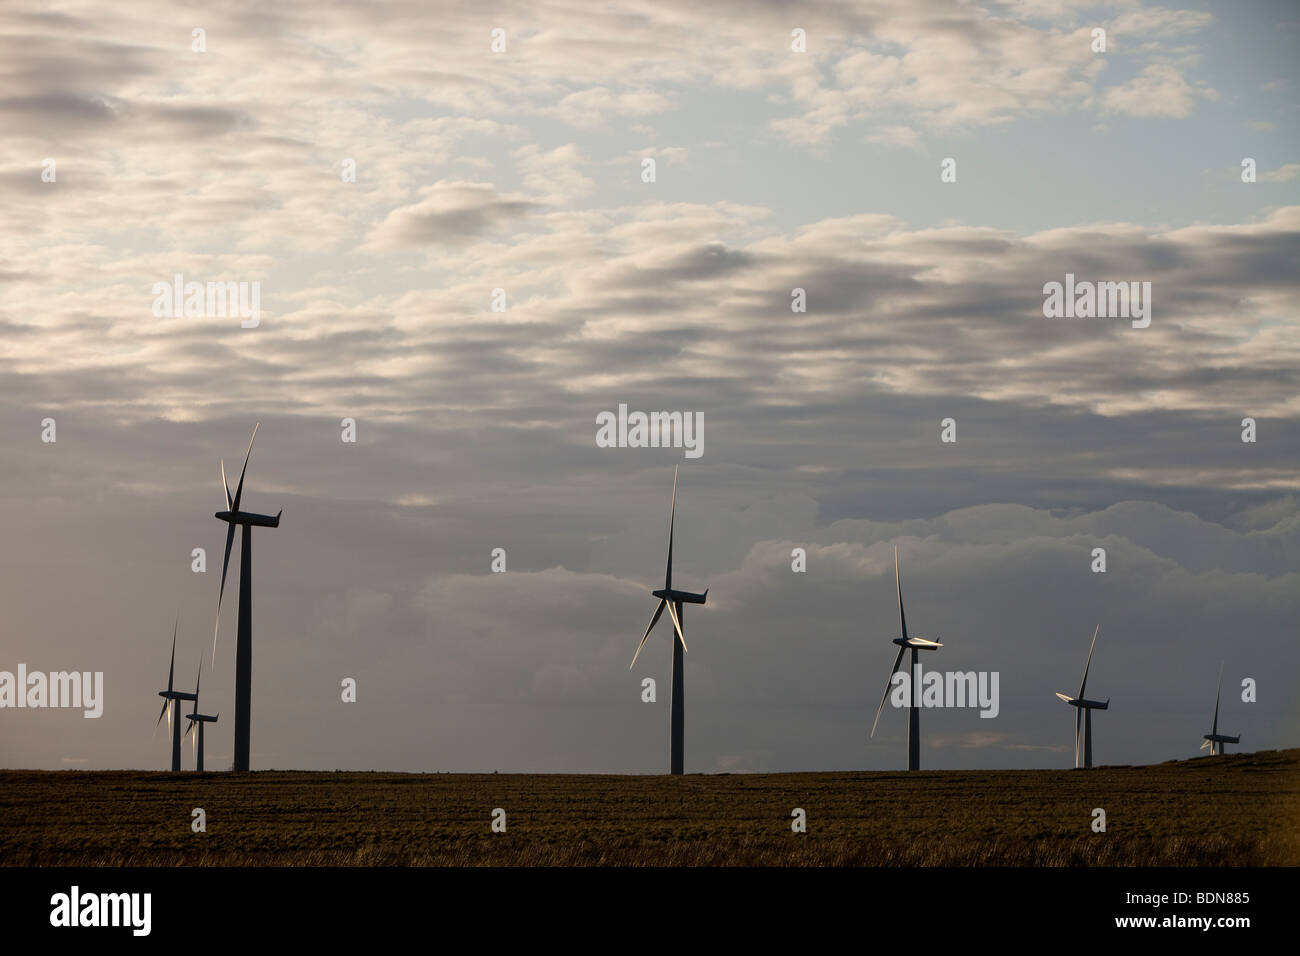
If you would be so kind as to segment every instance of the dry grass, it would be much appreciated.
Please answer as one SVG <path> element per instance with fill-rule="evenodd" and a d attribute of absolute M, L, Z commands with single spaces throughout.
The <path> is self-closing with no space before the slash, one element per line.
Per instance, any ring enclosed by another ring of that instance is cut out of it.
<path fill-rule="evenodd" d="M 973 866 L 1300 865 L 1300 749 L 1088 771 L 969 771 L 905 773 L 831 773 L 668 777 L 267 772 L 248 774 L 0 771 L 0 864 L 137 866 L 248 865 L 366 866 L 587 865 Z M 808 811 L 809 833 L 792 834 L 789 814 L 795 806 Z M 494 807 L 507 809 L 508 833 L 491 834 L 488 820 Z M 1107 810 L 1108 833 L 1090 832 L 1093 807 Z M 193 807 L 207 810 L 207 833 L 190 832 Z"/>

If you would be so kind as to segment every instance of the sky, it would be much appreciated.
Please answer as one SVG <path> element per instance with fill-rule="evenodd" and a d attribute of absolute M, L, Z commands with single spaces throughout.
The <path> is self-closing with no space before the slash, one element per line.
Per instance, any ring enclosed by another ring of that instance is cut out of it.
<path fill-rule="evenodd" d="M 0 670 L 104 672 L 104 711 L 0 709 L 0 767 L 166 769 L 170 746 L 155 724 L 178 614 L 177 682 L 189 689 L 201 661 L 209 769 L 232 761 L 237 548 L 211 656 L 223 541 L 221 461 L 233 479 L 257 422 L 243 505 L 284 518 L 253 533 L 253 768 L 659 773 L 668 769 L 669 627 L 662 620 L 629 670 L 662 582 L 674 467 L 678 473 L 674 583 L 710 595 L 686 620 L 686 771 L 899 770 L 906 762 L 906 713 L 888 705 L 869 736 L 896 647 L 895 545 L 911 634 L 943 641 L 923 667 L 999 674 L 999 714 L 939 707 L 921 713 L 923 768 L 1046 768 L 1072 765 L 1074 712 L 1054 695 L 1076 692 L 1094 628 L 1100 627 L 1087 695 L 1112 701 L 1093 721 L 1096 762 L 1133 765 L 1197 756 L 1223 662 L 1221 727 L 1250 750 L 1300 746 L 1300 273 L 1300 138 L 1296 135 L 1300 13 L 1292 3 L 765 2 L 163 4 L 125 4 L 55 3 L 0 8 L 0 591 Z M 1044 285 L 1078 280 L 1150 283 L 1150 320 L 1044 317 Z M 702 450 L 597 446 L 597 416 L 620 407 L 702 415 Z M 183 280 L 258 284 L 259 318 L 157 313 L 155 288 Z"/>

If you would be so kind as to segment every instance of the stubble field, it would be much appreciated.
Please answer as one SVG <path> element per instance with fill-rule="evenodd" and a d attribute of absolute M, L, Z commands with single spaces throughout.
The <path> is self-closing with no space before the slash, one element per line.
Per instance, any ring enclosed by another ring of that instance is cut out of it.
<path fill-rule="evenodd" d="M 1300 749 L 1087 771 L 964 771 L 657 776 L 307 772 L 208 773 L 0 771 L 0 864 L 9 866 L 484 865 L 1077 866 L 1300 865 Z M 791 832 L 793 809 L 806 810 L 807 833 Z M 205 809 L 207 832 L 191 832 L 192 809 Z M 491 817 L 497 807 L 506 813 L 506 833 L 491 832 Z M 1092 832 L 1095 807 L 1106 811 L 1107 832 Z"/>

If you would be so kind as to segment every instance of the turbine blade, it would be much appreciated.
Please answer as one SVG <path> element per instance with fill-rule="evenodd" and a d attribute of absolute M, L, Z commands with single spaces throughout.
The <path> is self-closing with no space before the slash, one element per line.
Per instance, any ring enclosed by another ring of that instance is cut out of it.
<path fill-rule="evenodd" d="M 177 638 L 179 613 L 178 612 L 174 626 L 173 646 L 171 653 L 171 662 L 169 667 L 168 690 L 169 692 L 173 690 L 174 664 L 174 658 Z"/>
<path fill-rule="evenodd" d="M 1099 624 L 1095 631 L 1082 680 L 1078 697 L 1081 700 L 1084 696 L 1084 690 L 1090 666 L 1091 659 L 1095 645 L 1096 640 L 1099 629 Z"/>
<path fill-rule="evenodd" d="M 1056 695 L 1058 698 L 1067 703 L 1071 703 L 1073 699 L 1067 695 L 1057 692 Z"/>
<path fill-rule="evenodd" d="M 673 553 L 673 537 L 675 518 L 675 497 L 677 481 L 677 466 L 675 466 L 674 473 L 674 480 L 670 513 L 670 530 L 668 546 L 668 554 L 666 567 L 665 590 L 671 590 L 672 561 Z"/>
<path fill-rule="evenodd" d="M 155 725 L 155 736 L 157 727 L 160 725 L 163 718 L 166 714 L 169 701 L 164 698 L 164 703 L 158 719 Z"/>
<path fill-rule="evenodd" d="M 1221 666 L 1218 686 L 1216 689 L 1216 703 L 1213 724 L 1212 733 L 1217 735 L 1217 722 L 1219 711 L 1220 698 L 1223 664 L 1221 661 Z"/>
<path fill-rule="evenodd" d="M 221 470 L 223 486 L 226 500 L 226 506 L 227 510 L 233 510 L 233 500 L 229 489 L 224 467 L 224 461 L 222 458 L 221 463 Z"/>
<path fill-rule="evenodd" d="M 231 507 L 232 512 L 239 512 L 242 493 L 242 488 L 249 458 L 251 457 L 251 451 L 260 423 L 257 423 L 252 434 L 239 480 Z"/>
<path fill-rule="evenodd" d="M 1079 759 L 1080 737 L 1083 712 L 1083 708 L 1077 708 L 1076 713 L 1075 744 L 1075 766 L 1078 767 Z"/>
<path fill-rule="evenodd" d="M 233 522 L 229 524 L 224 556 L 222 573 L 216 617 L 216 621 L 214 625 L 214 636 L 212 656 L 212 666 L 215 666 L 215 655 L 219 630 L 220 614 L 225 585 L 236 526 Z"/>
<path fill-rule="evenodd" d="M 903 602 L 901 591 L 901 579 L 899 571 L 897 545 L 896 544 L 894 550 L 896 573 L 896 580 L 900 617 L 901 635 L 904 640 L 908 639 Z"/>
<path fill-rule="evenodd" d="M 1199 749 L 1205 749 L 1211 746 L 1212 741 L 1208 739 L 1205 739 Z"/>
<path fill-rule="evenodd" d="M 634 666 L 641 650 L 647 640 L 650 633 L 660 618 L 667 602 L 665 600 L 661 600 L 644 635 L 639 644 L 632 662 L 629 666 L 629 670 Z"/>
<path fill-rule="evenodd" d="M 684 634 L 679 619 L 672 602 L 666 601 L 677 635 L 681 641 L 684 651 L 688 649 L 684 638 Z"/>
<path fill-rule="evenodd" d="M 900 646 L 898 654 L 895 660 L 885 687 L 885 691 L 880 702 L 873 724 L 871 735 L 873 737 L 878 724 L 879 718 L 888 695 L 893 676 L 898 670 L 905 652 L 908 649 Z"/>

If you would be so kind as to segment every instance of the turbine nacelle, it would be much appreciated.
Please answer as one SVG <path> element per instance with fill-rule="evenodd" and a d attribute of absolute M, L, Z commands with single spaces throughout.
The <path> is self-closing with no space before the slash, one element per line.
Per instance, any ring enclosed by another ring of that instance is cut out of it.
<path fill-rule="evenodd" d="M 197 694 L 177 691 L 159 691 L 158 695 L 168 700 L 187 701 L 197 701 Z"/>
<path fill-rule="evenodd" d="M 683 603 L 702 605 L 706 603 L 708 590 L 701 594 L 671 589 L 660 589 L 652 592 L 653 596 L 662 600 Z"/>
<path fill-rule="evenodd" d="M 192 722 L 215 722 L 218 720 L 218 716 L 191 713 L 184 715 L 186 718 Z"/>
<path fill-rule="evenodd" d="M 910 648 L 935 650 L 944 645 L 942 643 L 926 639 L 913 637 L 907 638 L 896 638 L 892 640 L 892 643 L 901 647 Z"/>
<path fill-rule="evenodd" d="M 1215 734 L 1203 735 L 1203 739 L 1208 742 L 1227 743 L 1238 744 L 1240 740 L 1240 735 L 1234 736 Z"/>
<path fill-rule="evenodd" d="M 213 514 L 216 518 L 234 525 L 242 525 L 278 528 L 282 511 L 272 516 L 240 511 L 240 512 L 223 511 Z"/>
<path fill-rule="evenodd" d="M 1109 699 L 1103 701 L 1099 701 L 1082 698 L 1072 698 L 1065 694 L 1057 693 L 1056 696 L 1069 705 L 1085 709 L 1099 709 L 1103 710 L 1108 709 L 1109 703 Z"/>

